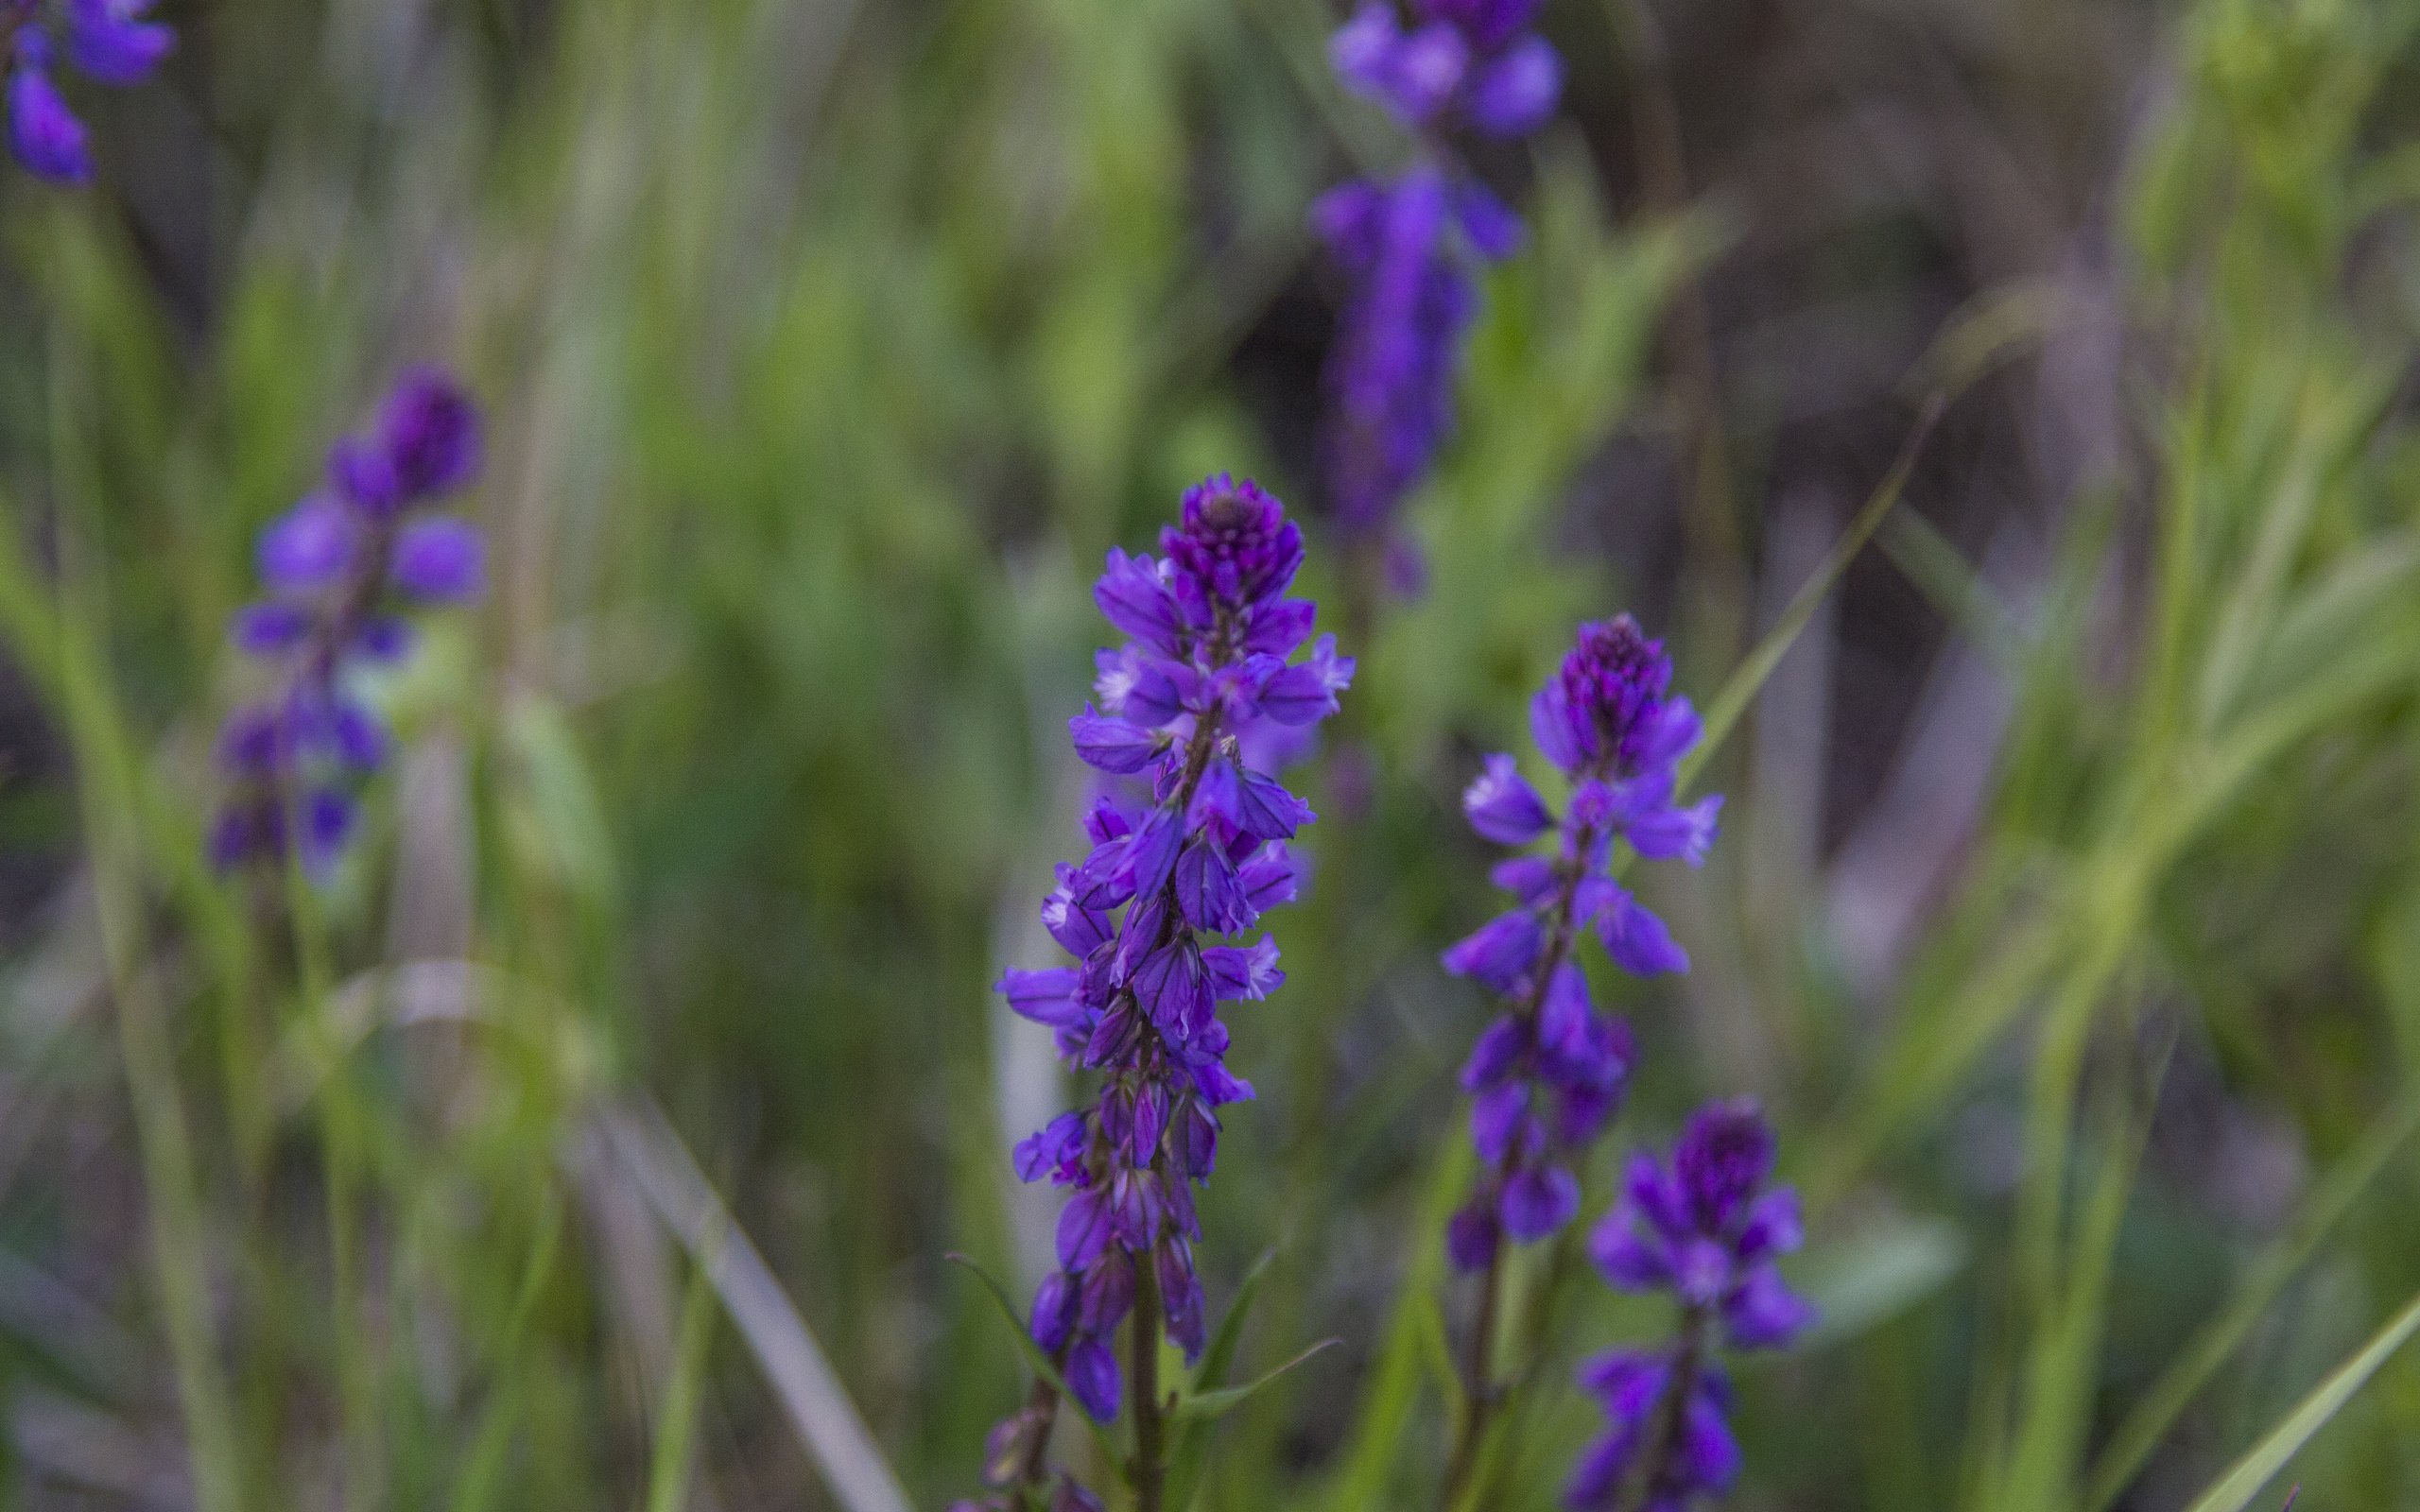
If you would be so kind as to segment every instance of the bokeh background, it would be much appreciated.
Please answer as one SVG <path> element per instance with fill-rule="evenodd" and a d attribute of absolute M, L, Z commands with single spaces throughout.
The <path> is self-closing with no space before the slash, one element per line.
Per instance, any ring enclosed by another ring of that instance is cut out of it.
<path fill-rule="evenodd" d="M 1646 1070 L 1588 1188 L 1707 1094 L 1762 1097 L 1815 1220 L 1793 1275 L 1828 1313 L 1802 1349 L 1742 1371 L 1743 1508 L 2179 1508 L 2420 1289 L 2420 536 L 2412 347 L 2420 314 L 2420 6 L 2390 0 L 1552 0 L 1543 24 L 1571 68 L 1560 121 L 1478 166 L 1531 220 L 1527 249 L 1489 279 L 1446 461 L 1406 517 L 1428 582 L 1407 599 L 1324 528 L 1313 438 L 1338 289 L 1303 230 L 1309 199 L 1395 140 L 1328 80 L 1315 0 L 164 0 L 184 43 L 160 84 L 93 99 L 101 187 L 76 198 L 0 176 L 0 1486 L 26 1508 L 841 1507 L 809 1446 L 838 1418 L 768 1383 L 819 1349 L 919 1508 L 974 1492 L 983 1432 L 1022 1389 L 1014 1341 L 956 1250 L 1021 1291 L 1046 1262 L 1048 1206 L 1013 1186 L 1005 1149 L 1066 1098 L 1046 1041 L 988 992 L 1001 966 L 1050 958 L 1033 914 L 1084 791 L 1063 734 L 1103 634 L 1086 592 L 1105 547 L 1145 545 L 1184 485 L 1218 468 L 1256 473 L 1313 522 L 1313 582 L 1362 675 L 1312 767 L 1311 894 L 1273 920 L 1291 980 L 1239 1018 L 1236 1064 L 1253 1079 L 1204 1211 L 1212 1309 L 1270 1249 L 1243 1366 L 1341 1339 L 1226 1422 L 1203 1507 L 1430 1506 L 1462 1294 L 1438 1286 L 1460 1113 L 1452 1073 L 1486 1008 L 1434 958 L 1492 906 L 1455 799 L 1483 751 L 1508 747 L 1574 619 L 1630 608 L 1668 638 L 1698 699 L 1755 695 L 1704 775 L 1731 799 L 1713 862 L 1644 880 L 1698 963 L 1685 980 L 1597 983 L 1638 1025 Z M 215 722 L 249 685 L 222 626 L 251 590 L 251 543 L 407 360 L 458 368 L 490 410 L 493 592 L 378 693 L 406 741 L 348 867 L 306 901 L 319 968 L 198 861 Z M 1564 1383 L 1579 1354 L 1666 1320 L 1533 1264 L 1519 1348 L 1538 1384 L 1502 1504 L 1545 1508 L 1596 1411 Z M 2420 1363 L 2400 1361 L 2338 1411 L 2291 1467 L 2308 1510 L 2420 1506 Z M 715 1287 L 736 1231 L 768 1269 Z M 1897 507 L 1860 512 L 1908 454 Z"/>

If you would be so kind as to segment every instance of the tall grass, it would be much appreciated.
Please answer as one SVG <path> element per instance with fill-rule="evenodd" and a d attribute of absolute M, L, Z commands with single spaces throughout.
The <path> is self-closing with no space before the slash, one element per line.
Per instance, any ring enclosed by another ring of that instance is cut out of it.
<path fill-rule="evenodd" d="M 1188 480 L 1230 467 L 1314 504 L 1306 419 L 1328 295 L 1301 229 L 1311 195 L 1388 140 L 1323 81 L 1325 9 L 1292 0 L 598 0 L 577 5 L 194 4 L 172 84 L 101 117 L 113 190 L 79 200 L 0 179 L 0 1481 L 21 1505 L 930 1507 L 972 1491 L 984 1430 L 1022 1391 L 1024 1363 L 982 1286 L 943 1256 L 1029 1281 L 1047 1245 L 1005 1160 L 1058 1074 L 985 986 L 1029 946 L 1034 892 L 1080 790 L 1058 727 L 1088 677 L 1085 583 L 1108 544 L 1139 542 Z M 1702 779 L 1736 796 L 1712 866 L 1651 883 L 1700 965 L 1685 989 L 1599 980 L 1654 1050 L 1617 1143 L 1660 1137 L 1708 1089 L 1761 1092 L 1817 1211 L 1800 1279 L 1828 1314 L 1817 1338 L 1742 1379 L 1743 1506 L 2173 1507 L 2290 1465 L 2308 1508 L 2409 1503 L 2420 1376 L 2400 1353 L 2358 1354 L 2420 1289 L 2411 1203 L 2420 1057 L 2420 458 L 2411 417 L 2413 5 L 2202 0 L 2157 13 L 2128 131 L 2092 173 L 2083 254 L 1937 319 L 1888 413 L 1894 446 L 1944 409 L 1895 494 L 1889 451 L 1850 450 L 1843 507 L 1807 494 L 1771 394 L 1702 382 L 1676 330 L 1758 227 L 1754 203 L 1639 209 L 1622 131 L 1647 56 L 1587 6 L 1548 9 L 1575 72 L 1575 120 L 1489 169 L 1523 198 L 1532 240 L 1488 285 L 1455 440 L 1409 517 L 1431 567 L 1423 597 L 1389 598 L 1339 552 L 1314 555 L 1363 675 L 1313 776 L 1315 885 L 1286 927 L 1288 984 L 1238 1027 L 1260 1099 L 1231 1124 L 1202 1263 L 1215 1316 L 1256 1276 L 1224 1378 L 1248 1383 L 1327 1335 L 1344 1340 L 1233 1407 L 1197 1463 L 1200 1508 L 1429 1506 L 1458 1404 L 1440 1230 L 1465 1180 L 1451 1074 L 1483 1006 L 1432 963 L 1481 907 L 1482 861 L 1451 807 L 1480 749 L 1501 748 L 1575 618 L 1636 604 L 1673 627 L 1685 682 L 1739 716 Z M 246 685 L 220 627 L 248 590 L 251 534 L 311 484 L 321 450 L 408 357 L 456 362 L 496 418 L 495 456 L 476 503 L 498 550 L 493 595 L 378 691 L 407 747 L 337 876 L 248 897 L 200 864 L 212 724 Z M 1518 1266 L 1500 1370 L 1530 1383 L 1490 1452 L 1491 1505 L 1546 1507 L 1595 1412 L 1565 1384 L 1581 1352 L 1664 1320 L 1581 1279 L 1566 1249 Z M 2107 438 L 2001 519 L 1961 504 L 1978 435 L 2069 408 Z M 1711 435 L 1737 519 L 1680 524 L 1677 483 Z M 1900 681 L 1905 731 L 1864 728 L 1856 678 L 1877 660 Z"/>

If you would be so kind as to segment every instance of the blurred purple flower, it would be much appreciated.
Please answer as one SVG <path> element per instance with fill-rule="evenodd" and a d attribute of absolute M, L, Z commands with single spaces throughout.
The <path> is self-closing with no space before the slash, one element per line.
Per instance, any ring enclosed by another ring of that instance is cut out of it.
<path fill-rule="evenodd" d="M 27 170 L 57 184 L 80 185 L 92 180 L 93 166 L 86 129 L 59 92 L 52 74 L 63 45 L 66 61 L 94 80 L 117 87 L 146 80 L 175 45 L 175 33 L 165 26 L 145 20 L 152 0 L 62 0 L 47 12 L 38 0 L 0 0 L 0 72 L 6 75 L 7 132 L 11 152 Z"/>
<path fill-rule="evenodd" d="M 28 30 L 18 38 L 16 60 L 8 76 L 8 123 L 10 150 L 30 172 L 60 184 L 81 184 L 89 181 L 94 172 L 84 126 L 69 110 L 52 81 L 46 66 L 48 49 L 41 33 Z"/>
<path fill-rule="evenodd" d="M 1610 1284 L 1624 1291 L 1668 1291 L 1683 1309 L 1679 1341 L 1670 1349 L 1651 1353 L 1618 1351 L 1589 1361 L 1580 1370 L 1581 1384 L 1601 1400 L 1610 1419 L 1605 1433 L 1582 1458 L 1566 1489 L 1567 1503 L 1585 1512 L 1612 1507 L 1623 1485 L 1641 1485 L 1647 1506 L 1683 1511 L 1694 1498 L 1723 1492 L 1737 1474 L 1741 1456 L 1725 1421 L 1729 1397 L 1723 1377 L 1708 1358 L 1711 1327 L 1720 1322 L 1724 1343 L 1742 1349 L 1783 1347 L 1815 1320 L 1815 1310 L 1783 1283 L 1774 1262 L 1803 1239 L 1796 1194 L 1789 1187 L 1764 1190 L 1774 1161 L 1775 1137 L 1753 1102 L 1741 1099 L 1707 1105 L 1690 1118 L 1667 1166 L 1646 1152 L 1634 1156 L 1622 1196 L 1590 1238 L 1590 1257 Z"/>
<path fill-rule="evenodd" d="M 231 715 L 222 733 L 219 759 L 231 790 L 208 838 L 211 861 L 222 870 L 295 852 L 314 873 L 332 866 L 357 826 L 355 782 L 384 762 L 388 738 L 375 718 L 348 690 L 354 668 L 399 659 L 411 643 L 411 626 L 391 610 L 405 603 L 458 603 L 476 596 L 484 584 L 484 550 L 478 531 L 464 521 L 414 513 L 441 492 L 461 487 L 476 455 L 476 416 L 467 396 L 448 380 L 418 370 L 387 402 L 376 439 L 344 438 L 330 451 L 328 488 L 307 497 L 262 531 L 256 563 L 268 597 L 237 610 L 230 630 L 236 648 L 276 667 L 276 691 Z M 95 7 L 96 25 L 138 28 L 142 6 Z"/>
<path fill-rule="evenodd" d="M 1419 141 L 1414 164 L 1392 177 L 1352 180 L 1322 196 L 1310 212 L 1311 227 L 1348 283 L 1324 378 L 1328 410 L 1322 441 L 1330 500 L 1347 527 L 1386 540 L 1390 582 L 1411 593 L 1425 579 L 1417 553 L 1392 538 L 1393 516 L 1427 472 L 1454 421 L 1454 390 L 1463 336 L 1477 309 L 1476 266 L 1512 255 L 1523 236 L 1519 216 L 1459 163 L 1444 139 L 1458 129 L 1501 138 L 1527 133 L 1550 116 L 1561 92 L 1561 63 L 1552 47 L 1531 30 L 1536 0 L 1409 0 L 1409 24 L 1392 0 L 1367 0 L 1330 39 L 1330 65 L 1349 90 L 1383 104 Z"/>
<path fill-rule="evenodd" d="M 1385 106 L 1409 127 L 1466 127 L 1487 136 L 1521 135 L 1543 124 L 1560 100 L 1562 65 L 1551 46 L 1529 28 L 1539 7 L 1530 0 L 1414 0 L 1408 28 L 1389 0 L 1368 0 L 1330 40 L 1330 64 L 1348 88 Z"/>
<path fill-rule="evenodd" d="M 1696 1498 L 1723 1494 L 1737 1477 L 1742 1457 L 1726 1420 L 1731 1397 L 1727 1380 L 1719 1369 L 1693 1362 L 1685 1383 L 1675 1379 L 1684 1363 L 1671 1351 L 1624 1351 L 1606 1353 L 1584 1364 L 1578 1374 L 1582 1388 L 1599 1399 L 1609 1418 L 1608 1430 L 1583 1452 L 1565 1488 L 1564 1503 L 1579 1512 L 1613 1512 L 1625 1486 L 1645 1475 L 1644 1501 L 1632 1503 L 1651 1512 L 1684 1512 Z M 1676 1388 L 1686 1391 L 1686 1401 L 1672 1401 Z"/>

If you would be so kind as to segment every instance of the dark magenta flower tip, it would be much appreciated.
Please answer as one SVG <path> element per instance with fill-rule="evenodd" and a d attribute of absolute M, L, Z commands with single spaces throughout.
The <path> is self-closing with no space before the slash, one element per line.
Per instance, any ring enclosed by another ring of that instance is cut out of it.
<path fill-rule="evenodd" d="M 1611 621 L 1583 624 L 1558 674 L 1532 702 L 1532 731 L 1543 752 L 1567 772 L 1589 770 L 1620 776 L 1634 775 L 1651 747 L 1659 747 L 1665 738 L 1664 696 L 1671 679 L 1671 666 L 1660 642 L 1648 638 L 1630 615 L 1622 614 Z"/>
<path fill-rule="evenodd" d="M 466 486 L 478 472 L 482 458 L 482 431 L 476 408 L 465 391 L 449 376 L 434 369 L 423 368 L 407 371 L 388 401 L 380 420 L 379 438 L 390 462 L 400 491 L 409 499 L 437 498 Z"/>
<path fill-rule="evenodd" d="M 1193 580 L 1205 599 L 1234 607 L 1252 607 L 1280 596 L 1290 584 L 1304 558 L 1300 529 L 1286 518 L 1282 503 L 1251 479 L 1238 481 L 1221 472 L 1188 490 L 1183 500 L 1180 525 L 1163 533 L 1162 544 L 1174 565 Z"/>

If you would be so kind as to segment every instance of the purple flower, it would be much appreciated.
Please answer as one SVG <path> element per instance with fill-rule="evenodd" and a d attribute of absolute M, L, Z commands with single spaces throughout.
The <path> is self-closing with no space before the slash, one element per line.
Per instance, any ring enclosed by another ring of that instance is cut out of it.
<path fill-rule="evenodd" d="M 1120 1389 L 1111 1333 L 1132 1309 L 1138 1274 L 1155 1280 L 1163 1333 L 1191 1358 L 1205 1345 L 1203 1302 L 1191 1247 L 1200 1235 L 1192 1188 L 1212 1173 L 1220 1124 L 1212 1109 L 1253 1094 L 1224 1065 L 1230 1040 L 1219 1005 L 1265 998 L 1284 981 L 1275 943 L 1266 936 L 1241 943 L 1266 909 L 1292 900 L 1297 873 L 1285 841 L 1316 817 L 1305 803 L 1246 755 L 1245 740 L 1268 727 L 1305 730 L 1334 711 L 1356 668 L 1326 637 L 1296 662 L 1316 618 L 1310 603 L 1285 597 L 1303 562 L 1303 537 L 1279 502 L 1254 483 L 1219 474 L 1188 490 L 1156 558 L 1112 552 L 1093 595 L 1104 616 L 1132 640 L 1097 658 L 1096 703 L 1069 722 L 1075 749 L 1093 767 L 1133 783 L 1140 799 L 1113 789 L 1086 816 L 1087 856 L 1059 868 L 1042 920 L 1076 964 L 1006 973 L 998 986 L 1016 1013 L 1053 1028 L 1063 1057 L 1101 1076 L 1097 1100 L 1019 1143 L 1012 1158 L 1019 1177 L 1069 1189 L 1057 1231 L 1058 1267 L 1035 1297 L 1033 1332 L 1086 1411 L 1105 1419 L 1117 1412 Z"/>
<path fill-rule="evenodd" d="M 420 368 L 406 371 L 382 410 L 377 439 L 391 466 L 400 495 L 407 500 L 431 499 L 450 494 L 468 484 L 480 468 L 483 438 L 478 414 L 471 400 L 448 376 L 433 369 Z"/>
<path fill-rule="evenodd" d="M 261 532 L 256 550 L 256 566 L 265 584 L 274 593 L 302 593 L 329 586 L 346 574 L 367 533 L 364 521 L 340 499 L 317 493 L 304 499 Z"/>
<path fill-rule="evenodd" d="M 1687 958 L 1661 919 L 1610 876 L 1614 841 L 1626 838 L 1642 857 L 1702 860 L 1714 836 L 1719 797 L 1675 807 L 1676 765 L 1698 733 L 1685 699 L 1666 699 L 1672 671 L 1660 647 L 1625 616 L 1581 626 L 1574 648 L 1532 705 L 1532 725 L 1542 750 L 1576 785 L 1560 819 L 1508 754 L 1490 755 L 1463 796 L 1473 830 L 1500 845 L 1524 846 L 1552 835 L 1554 853 L 1513 856 L 1491 875 L 1518 903 L 1443 954 L 1443 966 L 1512 1001 L 1478 1040 L 1461 1077 L 1474 1101 L 1473 1135 L 1487 1169 L 1448 1239 L 1457 1266 L 1482 1270 L 1493 1261 L 1499 1235 L 1524 1244 L 1559 1230 L 1576 1212 L 1579 1193 L 1567 1159 L 1596 1141 L 1617 1110 L 1634 1055 L 1627 1025 L 1596 1010 L 1573 954 L 1580 935 L 1593 929 L 1616 965 L 1637 976 L 1686 971 Z"/>
<path fill-rule="evenodd" d="M 420 371 L 387 402 L 377 439 L 348 438 L 331 451 L 330 488 L 307 497 L 262 531 L 255 557 L 268 597 L 236 612 L 231 637 L 244 653 L 273 663 L 278 694 L 230 717 L 220 756 L 232 788 L 209 839 L 212 858 L 221 868 L 284 857 L 289 841 L 315 872 L 332 864 L 358 825 L 354 782 L 383 763 L 387 740 L 376 720 L 348 690 L 354 667 L 396 661 L 410 644 L 411 627 L 393 610 L 406 603 L 456 604 L 478 595 L 484 581 L 484 543 L 475 528 L 458 520 L 416 514 L 438 491 L 461 486 L 465 459 L 475 461 L 475 421 L 468 397 L 447 381 Z M 146 7 L 124 0 L 96 0 L 89 9 L 105 43 L 131 49 L 149 25 L 136 20 Z"/>
<path fill-rule="evenodd" d="M 1100 1338 L 1085 1338 L 1077 1343 L 1070 1352 L 1065 1370 L 1067 1384 L 1085 1412 L 1096 1419 L 1105 1421 L 1116 1416 L 1121 1395 L 1120 1370 L 1114 1351 Z"/>
<path fill-rule="evenodd" d="M 78 69 L 99 82 L 122 87 L 143 82 L 174 48 L 177 38 L 169 27 L 141 19 L 152 9 L 152 0 L 67 0 L 68 57 Z"/>
<path fill-rule="evenodd" d="M 389 576 L 394 586 L 409 598 L 427 603 L 458 603 L 476 599 L 484 590 L 485 567 L 484 542 L 476 528 L 464 522 L 445 517 L 409 521 L 395 534 Z"/>
<path fill-rule="evenodd" d="M 1726 1421 L 1730 1394 L 1727 1380 L 1718 1369 L 1697 1364 L 1689 1371 L 1686 1400 L 1674 1411 L 1666 1406 L 1676 1387 L 1676 1360 L 1671 1352 L 1614 1351 L 1585 1362 L 1579 1373 L 1580 1384 L 1601 1402 L 1610 1419 L 1605 1433 L 1583 1453 L 1564 1489 L 1565 1504 L 1580 1512 L 1611 1512 L 1625 1486 L 1634 1480 L 1645 1454 L 1650 1479 L 1642 1506 L 1660 1512 L 1683 1512 L 1694 1499 L 1725 1493 L 1737 1477 L 1742 1457 Z M 1655 1441 L 1663 1431 L 1670 1434 L 1669 1442 Z"/>
<path fill-rule="evenodd" d="M 1561 92 L 1561 62 L 1550 45 L 1529 29 L 1537 7 L 1515 0 L 1415 0 L 1411 26 L 1404 27 L 1388 0 L 1368 0 L 1330 40 L 1330 63 L 1348 89 L 1384 105 L 1407 126 L 1417 128 L 1468 127 L 1486 136 L 1509 137 L 1531 131 L 1552 113 Z"/>
<path fill-rule="evenodd" d="M 1351 283 L 1325 373 L 1328 408 L 1324 451 L 1330 490 L 1343 521 L 1357 529 L 1379 529 L 1424 474 L 1452 424 L 1453 393 L 1461 339 L 1476 305 L 1471 272 L 1449 234 L 1457 224 L 1455 198 L 1438 170 L 1417 166 L 1391 183 L 1351 183 L 1329 193 L 1313 211 L 1314 227 Z M 1500 226 L 1488 223 L 1491 246 L 1500 235 Z"/>
<path fill-rule="evenodd" d="M 1718 1315 L 1733 1348 L 1769 1348 L 1785 1344 L 1814 1320 L 1813 1309 L 1785 1287 L 1774 1265 L 1778 1256 L 1796 1250 L 1803 1237 L 1796 1194 L 1789 1187 L 1762 1191 L 1775 1156 L 1773 1135 L 1752 1101 L 1711 1104 L 1690 1118 L 1668 1168 L 1645 1152 L 1634 1157 L 1620 1199 L 1590 1238 L 1590 1256 L 1609 1283 L 1627 1291 L 1668 1290 L 1686 1307 Z"/>
<path fill-rule="evenodd" d="M 1422 141 L 1416 164 L 1392 180 L 1352 180 L 1323 195 L 1311 211 L 1311 227 L 1349 283 L 1327 366 L 1323 463 L 1330 498 L 1347 527 L 1387 539 L 1390 576 L 1411 593 L 1425 575 L 1416 550 L 1389 533 L 1399 505 L 1422 481 L 1453 423 L 1455 381 L 1462 340 L 1475 310 L 1474 266 L 1510 256 L 1523 235 L 1518 216 L 1454 161 L 1443 139 L 1460 128 L 1505 138 L 1533 130 L 1552 113 L 1562 90 L 1562 63 L 1551 46 L 1530 29 L 1537 8 L 1527 0 L 1411 0 L 1408 26 L 1392 0 L 1366 0 L 1330 40 L 1330 64 L 1346 88 L 1385 107 Z"/>
<path fill-rule="evenodd" d="M 42 34 L 29 31 L 18 40 L 18 60 L 8 75 L 7 100 L 9 139 L 11 151 L 30 172 L 59 184 L 79 185 L 89 181 L 94 172 L 85 129 L 60 95 L 42 60 L 46 50 L 35 46 Z"/>
<path fill-rule="evenodd" d="M 1463 807 L 1474 830 L 1484 837 L 1502 845 L 1518 846 L 1529 844 L 1551 826 L 1555 819 L 1532 786 L 1522 777 L 1512 757 L 1504 753 L 1486 757 L 1484 772 L 1463 792 Z"/>
<path fill-rule="evenodd" d="M 31 172 L 54 182 L 77 186 L 92 180 L 93 166 L 86 130 L 56 87 L 51 73 L 62 50 L 67 62 L 99 83 L 123 86 L 145 81 L 176 44 L 171 28 L 145 20 L 152 0 L 64 0 L 58 13 L 44 17 L 26 0 L 0 0 L 0 70 L 5 70 L 7 129 L 10 151 Z"/>
<path fill-rule="evenodd" d="M 1742 1457 L 1727 1425 L 1728 1384 L 1709 1356 L 1714 1323 L 1731 1349 L 1758 1349 L 1783 1346 L 1813 1321 L 1814 1310 L 1786 1287 L 1773 1263 L 1802 1240 L 1796 1194 L 1788 1188 L 1765 1190 L 1776 1153 L 1773 1134 L 1752 1102 L 1743 1099 L 1708 1105 L 1691 1117 L 1667 1166 L 1644 1152 L 1634 1158 L 1620 1200 L 1590 1238 L 1590 1256 L 1609 1283 L 1624 1291 L 1668 1291 L 1683 1308 L 1680 1338 L 1671 1349 L 1651 1352 L 1619 1351 L 1590 1360 L 1580 1370 L 1581 1385 L 1600 1399 L 1609 1418 L 1606 1433 L 1582 1455 L 1566 1488 L 1566 1503 L 1582 1512 L 1612 1508 L 1627 1485 L 1643 1487 L 1643 1506 L 1684 1511 L 1697 1497 L 1721 1494 L 1736 1477 Z"/>

